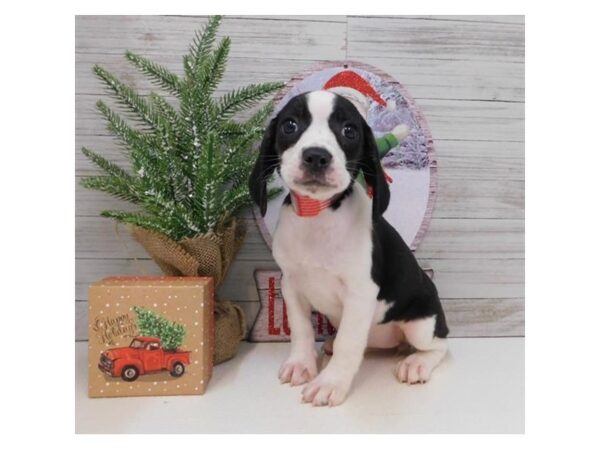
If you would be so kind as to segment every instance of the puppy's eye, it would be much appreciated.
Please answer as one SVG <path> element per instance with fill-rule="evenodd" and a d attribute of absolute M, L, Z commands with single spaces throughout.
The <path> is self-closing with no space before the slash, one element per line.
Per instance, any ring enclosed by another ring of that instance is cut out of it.
<path fill-rule="evenodd" d="M 351 125 L 346 125 L 342 130 L 342 135 L 348 139 L 355 139 L 357 136 L 357 131 L 355 127 Z"/>
<path fill-rule="evenodd" d="M 283 123 L 282 127 L 282 131 L 286 134 L 292 134 L 298 131 L 298 127 L 297 123 L 293 120 L 292 119 L 288 119 Z"/>

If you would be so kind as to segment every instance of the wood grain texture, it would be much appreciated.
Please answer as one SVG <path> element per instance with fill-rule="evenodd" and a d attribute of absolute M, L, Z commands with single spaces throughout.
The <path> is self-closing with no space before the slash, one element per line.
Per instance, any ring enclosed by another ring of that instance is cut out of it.
<path fill-rule="evenodd" d="M 219 34 L 232 37 L 232 50 L 227 72 L 217 94 L 246 83 L 289 79 L 294 74 L 320 61 L 351 59 L 371 64 L 391 74 L 407 88 L 425 114 L 435 141 L 438 164 L 438 196 L 430 229 L 416 253 L 421 265 L 433 269 L 453 336 L 523 336 L 524 330 L 524 16 L 371 16 L 234 16 L 225 18 Z M 77 16 L 76 21 L 75 76 L 76 224 L 76 288 L 75 292 L 76 340 L 87 340 L 87 287 L 91 282 L 112 274 L 160 274 L 159 269 L 121 225 L 117 234 L 114 222 L 96 216 L 104 209 L 131 209 L 131 205 L 79 187 L 79 179 L 96 171 L 80 153 L 81 146 L 88 147 L 127 167 L 125 157 L 108 132 L 94 106 L 97 99 L 107 100 L 103 87 L 92 75 L 92 64 L 101 64 L 145 95 L 155 88 L 123 58 L 126 49 L 145 55 L 181 74 L 181 59 L 194 33 L 206 20 L 201 16 Z M 248 223 L 248 236 L 218 295 L 242 305 L 251 324 L 258 310 L 258 295 L 253 278 L 254 270 L 277 268 L 253 221 L 249 210 L 240 214 Z"/>
<path fill-rule="evenodd" d="M 517 259 L 521 257 L 524 237 L 523 221 L 519 219 L 495 219 L 445 218 L 433 217 L 431 227 L 434 231 L 419 247 L 416 254 L 419 258 L 436 259 L 463 259 L 486 258 L 494 259 L 501 255 L 503 259 Z M 95 217 L 78 217 L 76 225 L 76 256 L 82 258 L 105 259 L 129 259 L 133 258 L 144 259 L 149 257 L 143 247 L 130 237 L 126 225 L 117 225 L 113 220 Z M 271 254 L 264 245 L 263 240 L 252 219 L 243 219 L 248 227 L 244 245 L 237 256 L 237 260 L 250 261 L 272 261 Z M 96 245 L 98 241 L 105 243 L 101 248 Z"/>
<path fill-rule="evenodd" d="M 345 55 L 346 45 L 346 21 L 336 22 L 297 20 L 267 20 L 256 17 L 239 18 L 229 17 L 223 21 L 217 36 L 229 36 L 232 41 L 230 56 L 247 58 L 264 57 L 266 53 L 271 59 L 318 59 L 322 60 L 335 59 Z M 76 20 L 76 53 L 88 53 L 123 54 L 126 49 L 154 57 L 166 54 L 184 55 L 196 31 L 207 21 L 202 17 L 180 16 L 78 16 Z M 318 56 L 315 58 L 315 51 L 318 47 Z"/>
<path fill-rule="evenodd" d="M 427 59 L 512 62 L 522 64 L 524 54 L 523 25 L 518 23 L 505 23 L 499 22 L 492 24 L 485 22 L 458 20 L 426 20 L 422 18 L 368 17 L 348 17 L 348 54 L 350 58 L 367 57 L 375 50 L 378 56 L 397 57 L 416 57 Z"/>

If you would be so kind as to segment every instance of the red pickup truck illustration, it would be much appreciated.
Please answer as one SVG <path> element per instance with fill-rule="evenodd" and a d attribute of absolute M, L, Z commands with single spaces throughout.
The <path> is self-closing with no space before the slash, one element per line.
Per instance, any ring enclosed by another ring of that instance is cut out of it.
<path fill-rule="evenodd" d="M 176 351 L 163 350 L 160 339 L 154 337 L 138 336 L 133 339 L 128 347 L 113 348 L 102 352 L 98 366 L 101 371 L 113 377 L 120 377 L 125 381 L 131 382 L 137 379 L 139 375 L 166 370 L 174 377 L 181 377 L 185 371 L 185 366 L 190 364 L 190 351 Z"/>

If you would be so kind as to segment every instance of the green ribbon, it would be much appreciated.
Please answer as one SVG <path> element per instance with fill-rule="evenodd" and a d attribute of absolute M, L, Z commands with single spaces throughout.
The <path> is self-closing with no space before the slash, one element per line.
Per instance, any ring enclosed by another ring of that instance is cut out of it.
<path fill-rule="evenodd" d="M 392 133 L 388 133 L 383 136 L 376 139 L 377 148 L 380 159 L 382 159 L 392 148 L 396 147 L 399 143 L 398 139 Z M 356 177 L 356 182 L 362 186 L 366 191 L 366 183 L 363 172 L 361 170 Z"/>

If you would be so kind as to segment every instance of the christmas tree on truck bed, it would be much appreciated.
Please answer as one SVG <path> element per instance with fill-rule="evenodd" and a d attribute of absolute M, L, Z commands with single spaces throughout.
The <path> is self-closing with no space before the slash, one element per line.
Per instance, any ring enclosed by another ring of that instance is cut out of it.
<path fill-rule="evenodd" d="M 139 336 L 155 337 L 160 339 L 163 349 L 167 351 L 176 351 L 182 344 L 186 333 L 183 325 L 170 321 L 148 309 L 136 306 L 133 309 L 137 316 L 137 323 L 139 330 Z"/>

